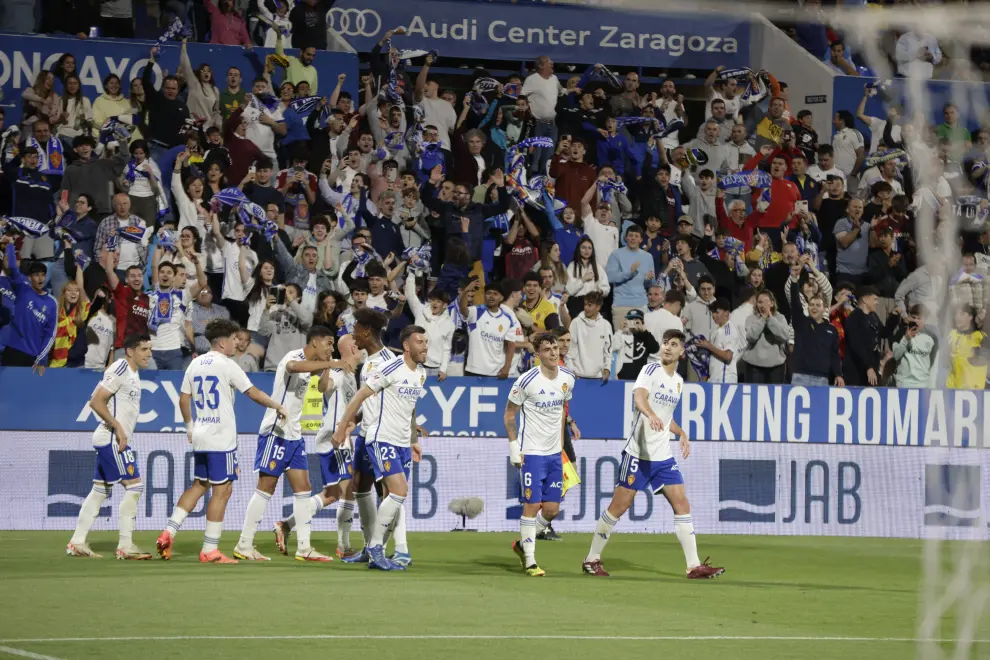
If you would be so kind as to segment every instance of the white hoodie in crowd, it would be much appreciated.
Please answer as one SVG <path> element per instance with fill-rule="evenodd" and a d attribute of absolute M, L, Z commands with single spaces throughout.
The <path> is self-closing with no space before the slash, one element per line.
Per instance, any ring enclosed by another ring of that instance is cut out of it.
<path fill-rule="evenodd" d="M 438 315 L 434 315 L 429 305 L 421 302 L 416 296 L 415 283 L 415 278 L 411 275 L 406 278 L 404 289 L 407 303 L 413 314 L 415 322 L 426 330 L 428 341 L 428 349 L 425 366 L 428 369 L 436 369 L 440 372 L 446 374 L 450 362 L 454 329 L 454 323 L 446 308 Z"/>
<path fill-rule="evenodd" d="M 611 364 L 612 338 L 612 325 L 599 314 L 594 320 L 588 318 L 582 311 L 570 324 L 571 344 L 565 360 L 566 366 L 573 371 L 575 375 L 581 378 L 601 378 L 603 369 L 610 368 Z"/>

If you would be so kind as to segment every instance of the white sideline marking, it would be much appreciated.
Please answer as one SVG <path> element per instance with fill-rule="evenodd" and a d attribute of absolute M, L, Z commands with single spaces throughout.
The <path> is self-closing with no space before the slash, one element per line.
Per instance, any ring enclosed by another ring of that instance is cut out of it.
<path fill-rule="evenodd" d="M 141 641 L 214 641 L 237 640 L 262 641 L 325 640 L 364 640 L 368 641 L 397 640 L 441 641 L 446 640 L 477 640 L 481 641 L 516 640 L 611 641 L 754 641 L 892 643 L 951 643 L 957 640 L 946 638 L 884 637 L 804 636 L 632 636 L 540 635 L 311 635 L 225 636 L 216 635 L 184 636 L 69 637 L 59 638 L 1 639 L 0 643 L 122 642 Z M 0 650 L 43 660 L 58 660 L 0 646 Z M 990 639 L 974 639 L 972 643 L 990 643 Z"/>
<path fill-rule="evenodd" d="M 23 650 L 0 645 L 0 654 L 3 654 L 15 656 L 29 658 L 36 660 L 59 660 L 61 659 L 51 656 L 38 654 Z"/>

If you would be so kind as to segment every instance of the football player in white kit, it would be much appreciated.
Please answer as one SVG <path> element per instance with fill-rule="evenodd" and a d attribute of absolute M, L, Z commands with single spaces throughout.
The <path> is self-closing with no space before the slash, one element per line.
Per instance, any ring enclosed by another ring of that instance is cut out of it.
<path fill-rule="evenodd" d="M 396 522 L 408 492 L 408 477 L 413 461 L 413 453 L 422 453 L 417 440 L 416 403 L 427 394 L 425 386 L 426 372 L 424 366 L 428 349 L 428 341 L 425 329 L 411 324 L 402 330 L 399 339 L 404 352 L 401 359 L 389 361 L 373 369 L 364 384 L 344 411 L 332 438 L 333 446 L 340 447 L 347 441 L 352 420 L 365 401 L 377 395 L 380 400 L 380 413 L 369 434 L 364 437 L 366 454 L 372 465 L 376 481 L 381 481 L 387 493 L 379 508 L 367 551 L 369 556 L 369 567 L 389 571 L 406 569 L 407 564 L 387 558 L 384 554 L 384 545 L 387 534 Z"/>
<path fill-rule="evenodd" d="M 189 441 L 193 446 L 194 466 L 194 481 L 176 503 L 167 525 L 156 541 L 158 554 L 163 559 L 170 559 L 175 536 L 188 515 L 208 492 L 212 491 L 206 510 L 206 527 L 199 561 L 204 563 L 237 564 L 235 560 L 224 555 L 218 549 L 226 506 L 239 473 L 236 454 L 237 434 L 234 401 L 235 389 L 257 403 L 268 408 L 281 417 L 285 416 L 285 409 L 252 384 L 241 367 L 230 358 L 236 353 L 236 335 L 240 328 L 234 321 L 215 319 L 207 323 L 205 335 L 211 346 L 211 350 L 193 360 L 184 375 L 179 403 Z"/>
<path fill-rule="evenodd" d="M 344 563 L 367 563 L 369 559 L 368 551 L 376 522 L 377 512 L 374 487 L 375 477 L 372 461 L 366 450 L 366 439 L 372 432 L 381 415 L 381 401 L 379 397 L 370 397 L 360 407 L 361 422 L 358 426 L 358 435 L 354 442 L 352 460 L 353 469 L 351 486 L 359 516 L 365 545 L 361 551 L 341 557 Z M 379 311 L 365 307 L 357 310 L 354 314 L 355 321 L 353 335 L 357 345 L 367 356 L 362 369 L 360 385 L 364 384 L 371 373 L 376 369 L 384 367 L 387 363 L 398 362 L 403 359 L 382 344 L 381 335 L 389 319 Z M 405 545 L 404 524 L 404 509 L 401 509 L 396 526 L 396 546 L 400 541 L 400 525 L 403 546 Z M 408 547 L 404 551 L 408 558 Z"/>
<path fill-rule="evenodd" d="M 534 560 L 537 530 L 537 515 L 541 513 L 548 526 L 558 513 L 563 491 L 563 469 L 562 458 L 567 402 L 571 399 L 575 382 L 574 374 L 559 365 L 559 347 L 557 338 L 552 332 L 538 333 L 532 341 L 540 360 L 540 366 L 530 369 L 516 380 L 509 395 L 504 415 L 504 421 L 509 441 L 510 462 L 520 469 L 522 515 L 520 519 L 520 539 L 513 542 L 512 548 L 518 556 L 527 575 L 537 578 L 546 574 Z M 521 424 L 517 431 L 516 416 L 521 410 Z"/>
<path fill-rule="evenodd" d="M 609 576 L 601 564 L 601 554 L 616 523 L 630 507 L 637 492 L 649 489 L 656 494 L 663 493 L 673 510 L 675 534 L 683 549 L 689 579 L 708 579 L 717 577 L 724 572 L 723 568 L 710 566 L 707 559 L 701 563 L 698 558 L 696 539 L 684 486 L 684 480 L 671 450 L 670 441 L 674 435 L 679 436 L 679 444 L 684 460 L 690 455 L 690 444 L 686 434 L 672 418 L 679 403 L 684 381 L 677 372 L 678 362 L 684 350 L 685 334 L 676 328 L 664 331 L 659 363 L 647 364 L 641 371 L 634 385 L 634 402 L 637 413 L 631 435 L 622 454 L 619 475 L 611 502 L 597 523 L 590 550 L 583 565 L 584 573 L 599 576 Z"/>
<path fill-rule="evenodd" d="M 335 368 L 351 370 L 351 365 L 332 359 L 333 330 L 322 326 L 312 326 L 308 332 L 305 347 L 285 354 L 277 367 L 272 398 L 284 405 L 286 414 L 284 419 L 279 418 L 274 411 L 268 410 L 261 424 L 254 468 L 258 475 L 258 486 L 246 509 L 245 520 L 238 543 L 233 552 L 235 559 L 269 561 L 254 546 L 254 536 L 281 475 L 285 473 L 294 493 L 293 512 L 297 533 L 296 561 L 332 562 L 334 558 L 317 553 L 310 545 L 310 521 L 321 506 L 321 494 L 312 495 L 309 477 L 309 465 L 301 429 L 302 410 L 311 375 Z"/>
<path fill-rule="evenodd" d="M 353 520 L 354 502 L 351 486 L 353 469 L 352 462 L 352 445 L 350 439 L 337 449 L 332 445 L 331 438 L 341 416 L 358 389 L 354 375 L 341 369 L 328 369 L 321 374 L 318 389 L 323 395 L 324 418 L 315 440 L 320 463 L 323 482 L 320 509 L 340 500 L 337 510 L 337 557 L 344 557 L 350 553 L 349 532 Z M 340 359 L 356 370 L 361 358 L 361 354 L 352 335 L 343 335 L 337 342 Z M 295 524 L 294 515 L 275 524 L 276 542 L 282 554 L 287 554 L 286 542 Z"/>
<path fill-rule="evenodd" d="M 112 363 L 91 396 L 89 406 L 102 422 L 93 433 L 92 441 L 97 457 L 92 489 L 82 504 L 74 533 L 66 548 L 66 555 L 84 557 L 101 557 L 87 545 L 87 536 L 103 504 L 110 497 L 113 484 L 122 483 L 125 488 L 124 498 L 118 508 L 119 522 L 119 540 L 115 555 L 119 560 L 148 560 L 152 554 L 141 551 L 131 541 L 136 519 L 138 501 L 144 490 L 138 467 L 136 453 L 128 444 L 136 425 L 140 410 L 141 388 L 139 369 L 147 367 L 151 358 L 151 338 L 145 334 L 126 336 L 122 344 L 125 357 Z"/>

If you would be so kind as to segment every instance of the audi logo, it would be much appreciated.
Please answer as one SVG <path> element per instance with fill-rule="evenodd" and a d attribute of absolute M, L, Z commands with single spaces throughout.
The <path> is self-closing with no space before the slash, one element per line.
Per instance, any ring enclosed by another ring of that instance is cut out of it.
<path fill-rule="evenodd" d="M 327 14 L 326 20 L 328 28 L 336 31 L 343 36 L 360 37 L 374 37 L 380 32 L 382 25 L 381 18 L 376 11 L 368 9 L 354 9 L 332 8 Z"/>

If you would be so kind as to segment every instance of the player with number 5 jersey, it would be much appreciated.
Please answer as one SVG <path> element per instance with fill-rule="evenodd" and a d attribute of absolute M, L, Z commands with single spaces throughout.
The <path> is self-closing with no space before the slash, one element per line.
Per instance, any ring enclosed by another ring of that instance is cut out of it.
<path fill-rule="evenodd" d="M 121 483 L 125 488 L 124 498 L 119 507 L 119 541 L 115 556 L 122 560 L 148 560 L 152 555 L 142 551 L 133 544 L 132 536 L 136 520 L 138 501 L 143 491 L 143 486 L 134 449 L 129 446 L 140 413 L 141 385 L 139 369 L 147 367 L 151 358 L 151 341 L 148 335 L 130 335 L 124 339 L 122 346 L 125 357 L 111 364 L 92 394 L 89 405 L 102 421 L 93 434 L 93 445 L 96 452 L 96 465 L 92 489 L 82 504 L 74 534 L 66 548 L 66 555 L 82 557 L 101 557 L 87 545 L 87 535 L 105 501 L 109 498 L 113 484 Z"/>
<path fill-rule="evenodd" d="M 686 574 L 689 579 L 709 579 L 717 577 L 724 572 L 724 568 L 711 566 L 707 558 L 704 562 L 698 560 L 697 544 L 682 475 L 671 450 L 671 438 L 678 436 L 682 457 L 686 460 L 690 453 L 690 444 L 686 434 L 673 419 L 683 388 L 683 380 L 677 372 L 678 362 L 684 351 L 685 334 L 680 330 L 671 329 L 664 332 L 661 350 L 661 362 L 648 364 L 641 370 L 634 386 L 634 401 L 636 413 L 631 434 L 622 453 L 618 478 L 611 502 L 597 523 L 590 550 L 583 565 L 583 572 L 597 576 L 609 576 L 601 564 L 601 554 L 616 523 L 631 506 L 637 492 L 649 490 L 655 494 L 663 494 L 673 509 L 675 534 L 682 547 L 687 565 Z"/>
<path fill-rule="evenodd" d="M 194 462 L 194 482 L 181 496 L 173 511 L 166 528 L 157 539 L 158 554 L 164 559 L 170 559 L 174 538 L 186 518 L 208 492 L 212 491 L 206 510 L 206 524 L 200 562 L 227 564 L 238 562 L 223 555 L 218 549 L 226 507 L 234 482 L 238 477 L 237 450 L 237 433 L 234 402 L 235 391 L 240 392 L 279 415 L 285 416 L 284 409 L 252 384 L 240 366 L 230 358 L 237 352 L 235 336 L 240 328 L 232 321 L 217 319 L 207 323 L 205 335 L 211 346 L 211 350 L 193 360 L 184 375 L 179 402 L 189 440 L 192 445 Z"/>

